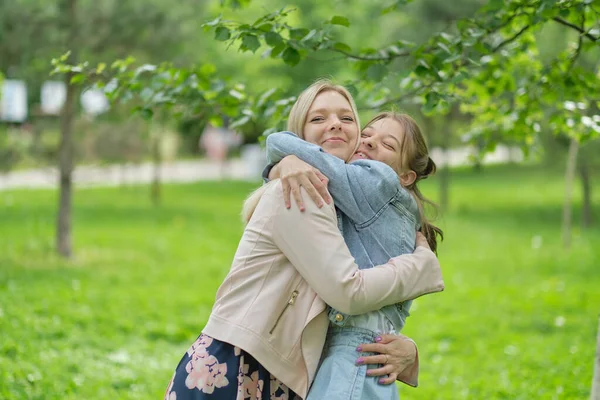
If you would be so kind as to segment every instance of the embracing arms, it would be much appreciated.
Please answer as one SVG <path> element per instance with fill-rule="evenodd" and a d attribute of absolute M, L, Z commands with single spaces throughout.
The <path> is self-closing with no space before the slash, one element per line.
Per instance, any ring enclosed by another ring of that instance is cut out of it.
<path fill-rule="evenodd" d="M 268 191 L 273 212 L 273 241 L 317 294 L 329 305 L 347 314 L 358 314 L 379 309 L 384 306 L 412 299 L 428 293 L 441 291 L 444 287 L 440 265 L 433 252 L 424 246 L 418 246 L 413 254 L 404 255 L 390 259 L 388 263 L 369 269 L 359 270 L 357 265 L 337 227 L 337 220 L 333 204 L 319 209 L 312 201 L 306 205 L 306 210 L 303 214 L 295 204 L 289 210 L 284 207 L 281 188 L 277 185 Z"/>

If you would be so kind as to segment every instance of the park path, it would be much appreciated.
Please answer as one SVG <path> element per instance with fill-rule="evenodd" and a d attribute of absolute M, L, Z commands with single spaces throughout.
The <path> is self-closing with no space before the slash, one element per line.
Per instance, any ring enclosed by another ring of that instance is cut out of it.
<path fill-rule="evenodd" d="M 215 162 L 205 159 L 164 163 L 161 167 L 161 178 L 163 182 L 183 183 L 210 180 L 232 179 L 239 180 L 251 180 L 256 181 L 260 179 L 260 168 L 248 166 L 242 159 L 236 158 L 228 161 L 222 166 Z M 100 166 L 77 166 L 74 171 L 74 182 L 76 187 L 115 186 L 131 184 L 144 184 L 152 181 L 153 173 L 153 164 L 149 163 Z M 0 174 L 0 190 L 6 190 L 22 188 L 56 188 L 58 183 L 58 170 L 54 168 L 37 169 L 13 171 L 6 174 Z M 439 166 L 445 165 L 448 158 L 451 166 L 456 166 L 469 164 L 471 151 L 467 148 L 451 149 L 447 157 L 437 149 L 432 149 L 432 157 Z M 500 163 L 510 161 L 521 161 L 523 156 L 520 152 L 499 146 L 495 152 L 486 156 L 485 163 Z"/>

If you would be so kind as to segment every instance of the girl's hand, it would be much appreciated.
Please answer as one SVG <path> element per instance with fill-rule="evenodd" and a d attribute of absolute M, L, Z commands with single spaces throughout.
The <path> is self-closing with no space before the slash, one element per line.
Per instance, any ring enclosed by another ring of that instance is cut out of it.
<path fill-rule="evenodd" d="M 402 336 L 392 335 L 381 335 L 376 339 L 376 343 L 361 344 L 356 351 L 378 353 L 377 355 L 359 357 L 356 361 L 358 365 L 366 365 L 371 364 L 384 365 L 376 369 L 367 369 L 367 376 L 382 376 L 378 383 L 385 384 L 390 384 L 394 383 L 404 370 L 413 365 L 417 358 L 417 349 L 415 343 Z"/>
<path fill-rule="evenodd" d="M 277 177 L 281 179 L 285 203 L 287 209 L 291 207 L 291 193 L 294 197 L 295 201 L 302 212 L 305 209 L 300 190 L 302 186 L 308 193 L 313 202 L 320 208 L 324 205 L 323 201 L 330 205 L 331 198 L 327 190 L 328 178 L 317 169 L 306 163 L 295 156 L 291 155 L 282 159 L 273 169 L 269 177 L 273 179 Z"/>
<path fill-rule="evenodd" d="M 416 236 L 416 247 L 420 246 L 428 249 L 431 250 L 431 249 L 426 238 L 425 237 L 420 231 L 417 231 Z"/>

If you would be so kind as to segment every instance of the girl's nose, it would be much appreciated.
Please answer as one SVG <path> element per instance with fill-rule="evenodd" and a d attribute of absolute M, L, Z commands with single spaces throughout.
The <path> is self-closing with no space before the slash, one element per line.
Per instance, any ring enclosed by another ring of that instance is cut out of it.
<path fill-rule="evenodd" d="M 366 146 L 371 149 L 374 149 L 376 146 L 375 142 L 372 137 L 366 137 L 368 138 L 364 138 L 363 141 Z"/>

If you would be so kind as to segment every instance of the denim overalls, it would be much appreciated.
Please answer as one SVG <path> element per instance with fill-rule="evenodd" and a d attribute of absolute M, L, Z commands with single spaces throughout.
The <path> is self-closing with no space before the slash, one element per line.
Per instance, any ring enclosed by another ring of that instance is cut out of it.
<path fill-rule="evenodd" d="M 319 146 L 307 142 L 290 132 L 279 132 L 267 137 L 267 157 L 271 165 L 290 155 L 294 155 L 318 169 L 329 178 L 328 188 L 335 202 L 339 228 L 360 269 L 370 268 L 385 263 L 391 258 L 414 252 L 416 231 L 419 227 L 419 209 L 413 196 L 401 186 L 397 173 L 386 164 L 371 160 L 360 160 L 347 164 L 342 160 L 325 152 Z M 403 327 L 409 312 L 411 300 L 358 316 L 349 316 L 334 309 L 329 309 L 330 326 L 320 365 L 308 397 L 309 400 L 326 399 L 398 399 L 398 393 L 395 385 L 380 385 L 375 377 L 366 377 L 366 366 L 356 366 L 355 362 L 360 354 L 355 349 L 358 344 L 373 342 L 378 333 L 398 333 Z M 391 329 L 383 331 L 371 321 L 387 320 Z"/>

